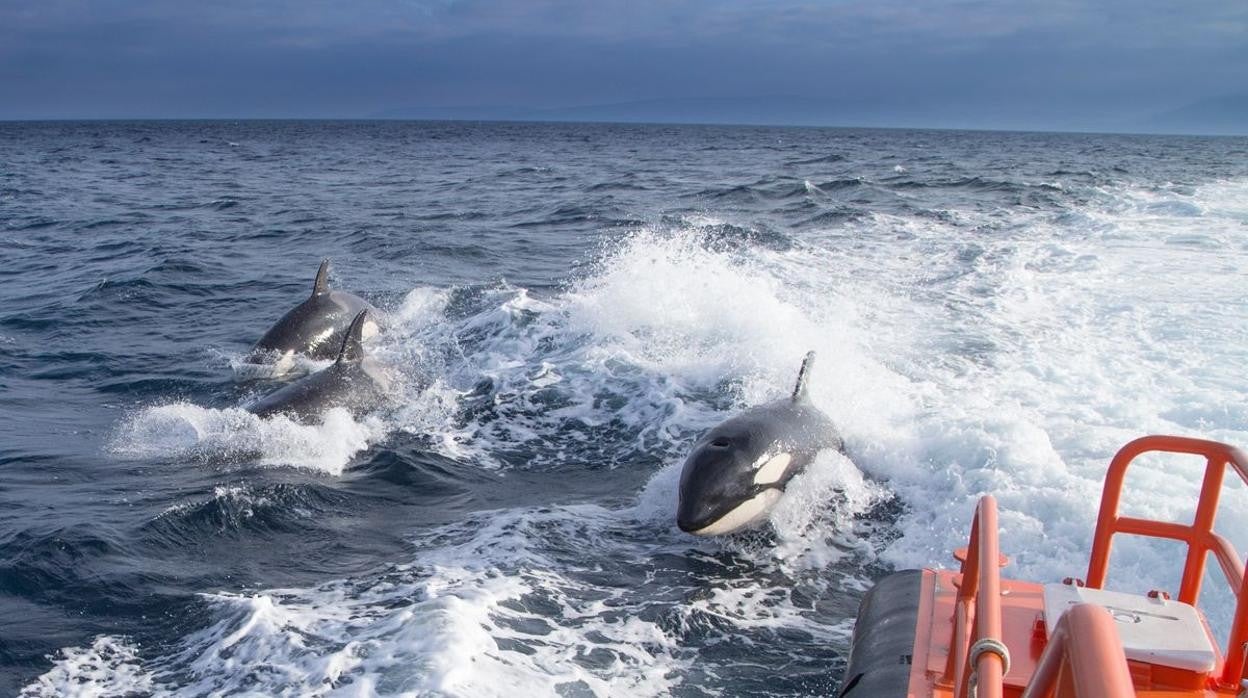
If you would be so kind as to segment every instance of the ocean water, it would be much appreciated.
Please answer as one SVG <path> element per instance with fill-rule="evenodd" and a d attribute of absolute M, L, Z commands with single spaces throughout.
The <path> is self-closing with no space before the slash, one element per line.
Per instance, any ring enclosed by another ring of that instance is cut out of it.
<path fill-rule="evenodd" d="M 0 551 L 0 696 L 827 695 L 839 685 L 858 601 L 872 582 L 895 568 L 951 564 L 981 493 L 999 497 L 1007 575 L 1050 580 L 1083 575 L 1102 473 L 1116 448 L 1143 433 L 1174 433 L 1248 444 L 1248 139 L 881 130 L 472 123 L 201 122 L 0 123 Z M 697 434 L 741 408 L 788 393 L 803 353 L 819 351 L 811 395 L 843 431 L 849 458 L 827 454 L 795 481 L 763 531 L 706 541 L 681 534 L 672 521 L 680 463 Z M 334 287 L 359 293 L 386 312 L 388 329 L 370 348 L 398 374 L 393 406 L 359 418 L 333 411 L 317 426 L 251 416 L 238 406 L 279 384 L 236 372 L 242 355 L 273 321 L 307 295 L 318 262 L 332 258 Z M 1133 512 L 1180 519 L 1193 512 L 1196 464 L 1149 460 L 1130 481 Z M 1117 548 L 1110 584 L 1135 591 L 1176 585 L 1173 547 L 1127 540 Z M 1242 551 L 1248 543 L 1248 494 L 1230 484 L 1219 522 Z M 1231 601 L 1211 591 L 1208 606 L 1214 630 L 1225 633 Z"/>

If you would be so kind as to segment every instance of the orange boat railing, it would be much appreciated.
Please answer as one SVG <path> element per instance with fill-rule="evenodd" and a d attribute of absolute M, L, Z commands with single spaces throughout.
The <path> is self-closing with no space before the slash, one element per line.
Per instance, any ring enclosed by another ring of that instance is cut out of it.
<path fill-rule="evenodd" d="M 1001 582 L 999 569 L 1005 562 L 999 551 L 998 514 L 995 499 L 990 495 L 984 495 L 977 506 L 968 547 L 955 553 L 962 561 L 955 612 L 953 643 L 943 680 L 952 683 L 955 697 L 1002 698 L 1004 687 L 1004 675 L 1009 671 L 1009 651 L 1002 640 Z M 1130 674 L 1114 622 L 1105 610 L 1094 605 L 1080 604 L 1064 614 L 1047 646 L 1025 695 L 1046 698 L 1053 695 L 1095 698 L 1125 698 L 1134 695 Z"/>
<path fill-rule="evenodd" d="M 952 678 L 958 696 L 968 695 L 973 672 L 979 698 L 1001 698 L 1004 675 L 1007 671 L 1008 652 L 1001 640 L 1000 573 L 999 533 L 996 501 L 991 495 L 985 495 L 979 502 L 961 569 L 962 576 L 956 606 L 953 650 L 946 672 L 946 680 Z M 974 632 L 969 630 L 974 621 Z"/>
<path fill-rule="evenodd" d="M 1129 698 L 1136 695 L 1119 634 L 1112 616 L 1103 608 L 1094 604 L 1077 604 L 1063 614 L 1047 644 L 1030 682 L 1023 694 L 1023 698 L 1048 698 L 1053 695 L 1098 698 Z"/>
<path fill-rule="evenodd" d="M 1248 455 L 1239 449 L 1217 442 L 1174 436 L 1147 436 L 1128 443 L 1114 457 L 1106 477 L 1086 581 L 1088 587 L 1103 589 L 1107 574 L 1113 535 L 1120 533 L 1176 540 L 1185 543 L 1188 549 L 1179 594 L 1179 601 L 1195 606 L 1198 600 L 1208 555 L 1214 555 L 1237 599 L 1236 609 L 1224 658 L 1225 663 L 1218 681 L 1224 685 L 1237 686 L 1248 676 L 1245 672 L 1245 654 L 1248 650 L 1248 579 L 1244 565 L 1231 543 L 1212 530 L 1226 470 L 1229 465 L 1248 485 Z M 1139 456 L 1148 452 L 1166 452 L 1203 456 L 1207 462 L 1197 509 L 1191 525 L 1120 516 L 1118 510 L 1123 484 L 1128 466 Z"/>
<path fill-rule="evenodd" d="M 1178 600 L 1196 607 L 1208 555 L 1213 553 L 1238 600 L 1218 683 L 1225 687 L 1239 687 L 1248 677 L 1248 572 L 1231 543 L 1212 530 L 1226 470 L 1229 465 L 1248 485 L 1248 458 L 1242 450 L 1217 442 L 1174 436 L 1147 436 L 1127 444 L 1115 456 L 1107 473 L 1086 582 L 1089 588 L 1104 588 L 1113 536 L 1119 533 L 1177 540 L 1188 546 Z M 968 547 L 955 554 L 962 562 L 958 580 L 952 643 L 941 682 L 954 689 L 954 696 L 969 696 L 973 686 L 979 698 L 1001 698 L 1004 676 L 1009 670 L 1009 651 L 1002 641 L 1000 568 L 1004 563 L 999 550 L 997 505 L 993 496 L 984 495 L 977 506 Z M 1101 607 L 1083 603 L 1070 609 L 1056 625 L 1024 696 L 1066 695 L 1106 697 L 1133 695 L 1131 676 L 1113 620 Z M 1206 458 L 1206 467 L 1194 521 L 1188 525 L 1118 515 L 1118 508 L 1127 467 L 1139 456 L 1150 451 L 1198 455 Z"/>

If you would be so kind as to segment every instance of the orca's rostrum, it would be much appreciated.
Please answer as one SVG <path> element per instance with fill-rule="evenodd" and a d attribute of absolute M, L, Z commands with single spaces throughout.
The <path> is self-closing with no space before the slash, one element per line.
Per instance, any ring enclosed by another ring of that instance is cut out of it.
<path fill-rule="evenodd" d="M 762 520 L 780 498 L 787 484 L 811 462 L 819 452 L 828 449 L 843 451 L 843 443 L 830 419 L 809 400 L 807 385 L 815 354 L 809 351 L 802 364 L 792 396 L 745 410 L 711 429 L 696 442 L 683 467 L 680 479 L 677 524 L 682 531 L 704 536 L 728 534 L 748 527 Z"/>

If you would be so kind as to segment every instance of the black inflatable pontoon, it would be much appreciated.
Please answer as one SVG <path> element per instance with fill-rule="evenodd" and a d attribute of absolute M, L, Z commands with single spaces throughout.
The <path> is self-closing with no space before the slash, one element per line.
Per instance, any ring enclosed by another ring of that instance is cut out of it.
<path fill-rule="evenodd" d="M 908 688 L 918 615 L 922 577 L 922 570 L 905 570 L 888 575 L 868 591 L 859 607 L 846 674 L 840 694 L 841 698 L 883 698 L 905 696 Z"/>

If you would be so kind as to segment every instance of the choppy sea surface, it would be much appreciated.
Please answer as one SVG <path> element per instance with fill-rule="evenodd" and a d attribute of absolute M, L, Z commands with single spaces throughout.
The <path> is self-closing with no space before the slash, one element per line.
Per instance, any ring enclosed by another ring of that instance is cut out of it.
<path fill-rule="evenodd" d="M 1083 574 L 1103 469 L 1118 446 L 1143 433 L 1176 433 L 1248 444 L 1248 139 L 881 130 L 555 124 L 224 122 L 0 123 L 0 695 L 121 695 L 780 696 L 830 694 L 840 683 L 858 601 L 872 582 L 895 568 L 951 564 L 981 492 L 999 497 L 1007 575 L 1052 580 Z M 826 454 L 793 483 L 763 531 L 704 541 L 678 532 L 673 521 L 679 465 L 696 435 L 743 407 L 786 394 L 808 349 L 819 351 L 811 395 L 844 432 L 849 458 Z M 370 349 L 400 375 L 391 407 L 359 418 L 335 411 L 313 426 L 252 416 L 239 406 L 279 384 L 237 375 L 238 360 L 274 321 L 308 294 L 318 262 L 329 257 L 334 287 L 361 294 L 387 313 L 387 330 Z M 1133 479 L 1127 503 L 1136 513 L 1180 519 L 1193 512 L 1197 463 L 1150 460 Z M 1117 547 L 1111 583 L 1135 590 L 1176 586 L 1173 547 L 1127 540 Z M 1243 550 L 1248 540 L 1248 494 L 1230 485 L 1219 523 Z M 1211 623 L 1225 633 L 1230 601 L 1210 593 Z"/>

